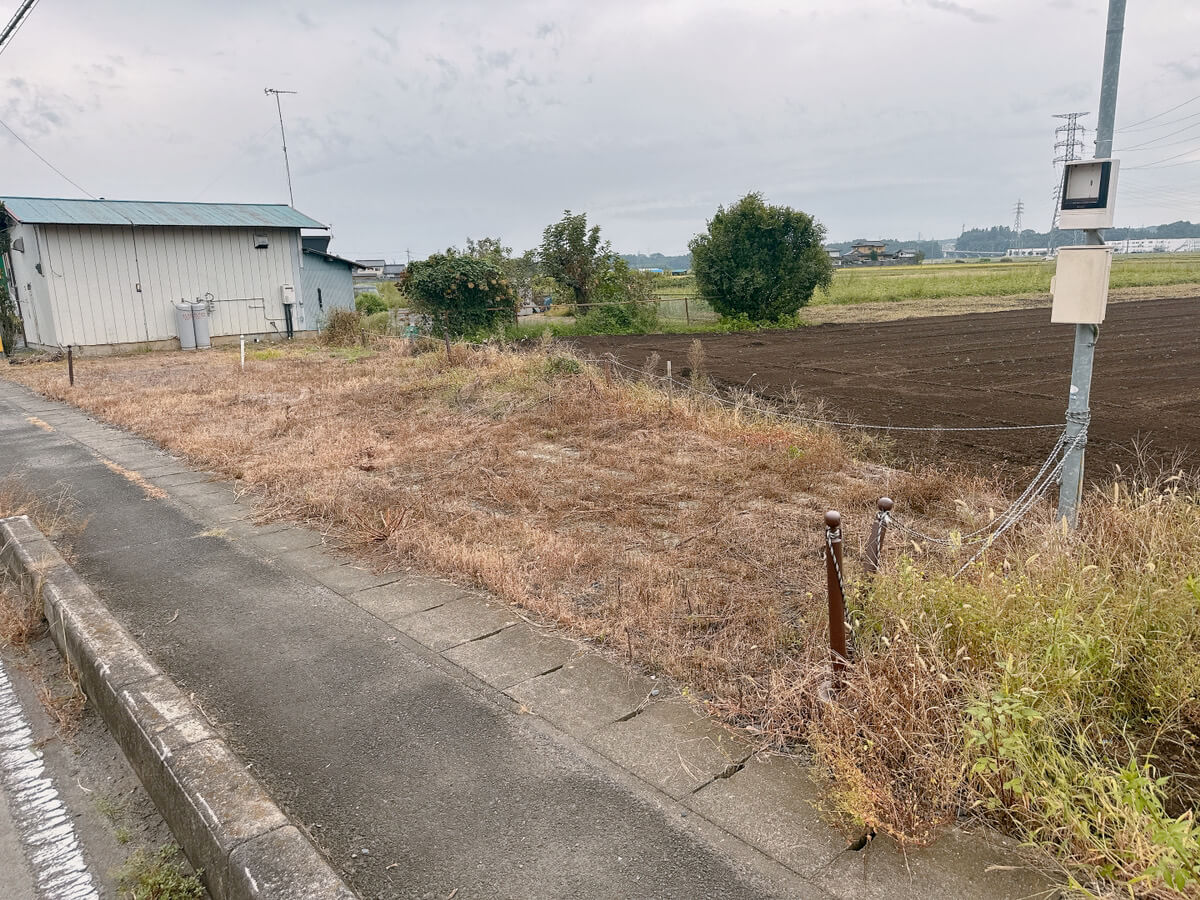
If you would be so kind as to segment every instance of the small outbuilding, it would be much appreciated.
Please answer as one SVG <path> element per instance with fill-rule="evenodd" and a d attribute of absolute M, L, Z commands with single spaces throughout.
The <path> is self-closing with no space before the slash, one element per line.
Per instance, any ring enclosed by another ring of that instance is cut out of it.
<path fill-rule="evenodd" d="M 363 267 L 358 262 L 331 254 L 328 250 L 330 239 L 327 235 L 302 236 L 303 266 L 300 279 L 303 295 L 315 305 L 319 322 L 332 309 L 338 307 L 354 309 L 354 273 Z"/>
<path fill-rule="evenodd" d="M 214 343 L 246 336 L 277 337 L 315 329 L 331 305 L 353 305 L 352 293 L 309 290 L 304 268 L 319 257 L 302 252 L 301 229 L 327 230 L 326 226 L 286 205 L 191 203 L 0 197 L 11 246 L 5 264 L 30 347 L 75 347 L 100 352 L 143 346 L 167 349 L 179 346 L 175 303 L 204 303 Z"/>

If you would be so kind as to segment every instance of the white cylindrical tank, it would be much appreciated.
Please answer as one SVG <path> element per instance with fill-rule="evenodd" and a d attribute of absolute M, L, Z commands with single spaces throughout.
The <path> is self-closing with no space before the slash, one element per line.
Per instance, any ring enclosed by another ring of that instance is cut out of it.
<path fill-rule="evenodd" d="M 192 321 L 194 329 L 194 346 L 199 349 L 207 349 L 211 347 L 210 328 L 210 320 L 207 302 L 191 303 Z"/>
<path fill-rule="evenodd" d="M 196 350 L 196 333 L 193 321 L 193 312 L 194 304 L 182 302 L 177 304 L 173 304 L 176 312 L 177 332 L 182 350 Z M 206 322 L 206 335 L 207 333 L 207 320 Z"/>

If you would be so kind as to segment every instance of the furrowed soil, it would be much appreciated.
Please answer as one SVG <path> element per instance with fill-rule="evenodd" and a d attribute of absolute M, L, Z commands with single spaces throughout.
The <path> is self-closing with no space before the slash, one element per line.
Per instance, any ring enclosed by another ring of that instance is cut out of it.
<path fill-rule="evenodd" d="M 1073 343 L 1073 325 L 1051 325 L 1047 308 L 850 324 L 829 324 L 797 330 L 702 336 L 705 375 L 718 383 L 748 387 L 764 395 L 781 397 L 794 388 L 805 402 L 823 402 L 828 418 L 894 426 L 976 426 L 1057 423 L 1065 419 Z M 1196 324 L 1200 298 L 1189 296 L 1110 305 L 1096 349 L 1088 464 L 1088 473 L 1098 479 L 1111 473 L 1114 465 L 1131 466 L 1139 446 L 1157 460 L 1197 467 L 1200 439 L 1200 331 Z M 1056 431 L 890 433 L 897 458 L 1008 469 L 1040 464 L 1055 441 Z M 652 353 L 660 354 L 659 373 L 670 359 L 677 374 L 685 367 L 694 335 L 587 336 L 573 341 L 586 355 L 613 354 L 625 364 L 642 367 Z"/>

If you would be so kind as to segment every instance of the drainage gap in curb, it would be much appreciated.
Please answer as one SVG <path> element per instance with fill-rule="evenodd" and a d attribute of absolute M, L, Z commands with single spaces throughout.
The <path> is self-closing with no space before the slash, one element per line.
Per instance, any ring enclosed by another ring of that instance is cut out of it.
<path fill-rule="evenodd" d="M 854 852 L 861 852 L 866 848 L 874 837 L 876 833 L 874 829 L 869 828 L 856 840 L 847 846 L 846 850 Z"/>

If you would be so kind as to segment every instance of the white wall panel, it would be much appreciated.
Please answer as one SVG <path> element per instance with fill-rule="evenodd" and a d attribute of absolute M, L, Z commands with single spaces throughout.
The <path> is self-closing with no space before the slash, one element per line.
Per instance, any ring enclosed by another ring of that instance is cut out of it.
<path fill-rule="evenodd" d="M 176 336 L 175 301 L 193 301 L 211 293 L 216 304 L 210 329 L 214 335 L 284 331 L 280 284 L 294 284 L 299 300 L 303 298 L 298 269 L 298 232 L 293 229 L 246 229 L 186 227 L 40 226 L 43 276 L 33 271 L 38 249 L 33 246 L 34 226 L 24 226 L 28 260 L 14 260 L 14 273 L 25 300 L 25 283 L 32 284 L 35 302 L 39 296 L 43 302 L 35 311 L 40 335 L 29 334 L 32 342 L 90 345 L 164 340 Z M 255 249 L 254 234 L 266 234 L 268 247 Z M 52 316 L 55 333 L 47 337 L 47 322 Z"/>

